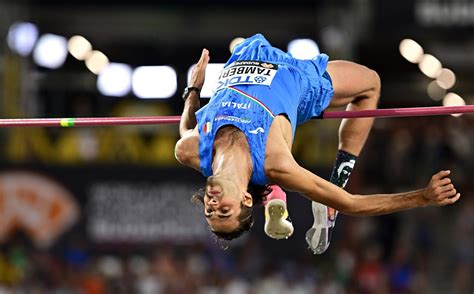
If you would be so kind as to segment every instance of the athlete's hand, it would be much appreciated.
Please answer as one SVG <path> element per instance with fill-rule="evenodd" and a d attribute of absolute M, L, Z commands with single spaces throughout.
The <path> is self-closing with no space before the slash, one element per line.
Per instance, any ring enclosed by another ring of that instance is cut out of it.
<path fill-rule="evenodd" d="M 209 55 L 209 51 L 207 49 L 203 49 L 202 52 L 200 59 L 194 67 L 192 71 L 190 84 L 187 86 L 193 87 L 197 87 L 200 89 L 202 89 L 205 79 L 205 71 L 210 59 Z"/>
<path fill-rule="evenodd" d="M 460 198 L 460 193 L 457 192 L 449 177 L 450 171 L 441 171 L 436 174 L 432 176 L 431 180 L 427 187 L 424 189 L 423 197 L 427 200 L 429 205 L 441 206 L 454 203 Z"/>

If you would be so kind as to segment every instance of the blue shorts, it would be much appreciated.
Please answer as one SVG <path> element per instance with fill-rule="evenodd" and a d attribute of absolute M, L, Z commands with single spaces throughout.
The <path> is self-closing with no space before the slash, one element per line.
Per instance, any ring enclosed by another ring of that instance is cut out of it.
<path fill-rule="evenodd" d="M 307 67 L 305 71 L 309 81 L 305 96 L 304 94 L 299 101 L 298 110 L 298 117 L 297 124 L 301 124 L 313 118 L 318 118 L 329 105 L 334 95 L 334 90 L 332 84 L 332 80 L 328 72 L 324 70 L 323 74 L 320 76 L 315 76 L 315 71 Z M 315 60 L 310 60 L 308 63 L 314 64 Z"/>

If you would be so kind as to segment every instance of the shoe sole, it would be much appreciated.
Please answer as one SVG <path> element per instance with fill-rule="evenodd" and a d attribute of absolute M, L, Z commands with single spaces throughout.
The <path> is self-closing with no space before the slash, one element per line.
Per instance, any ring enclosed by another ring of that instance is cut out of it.
<path fill-rule="evenodd" d="M 306 232 L 306 240 L 312 251 L 316 254 L 321 254 L 325 252 L 328 248 L 330 243 L 330 235 L 332 227 L 328 227 L 328 215 L 326 206 L 316 202 L 312 202 L 312 209 L 314 220 L 313 226 Z"/>
<path fill-rule="evenodd" d="M 294 230 L 293 226 L 289 221 L 287 226 L 283 225 L 282 223 L 286 210 L 286 206 L 285 202 L 279 199 L 273 199 L 267 204 L 265 208 L 268 218 L 265 222 L 265 227 L 264 229 L 266 234 L 270 237 L 274 239 L 286 239 L 292 235 Z"/>

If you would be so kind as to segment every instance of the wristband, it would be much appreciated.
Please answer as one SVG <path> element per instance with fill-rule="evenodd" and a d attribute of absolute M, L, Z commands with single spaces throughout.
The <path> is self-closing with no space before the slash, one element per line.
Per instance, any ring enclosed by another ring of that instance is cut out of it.
<path fill-rule="evenodd" d="M 182 97 L 184 101 L 186 101 L 191 92 L 194 91 L 197 93 L 197 94 L 199 98 L 201 89 L 197 87 L 186 87 L 184 90 Z"/>

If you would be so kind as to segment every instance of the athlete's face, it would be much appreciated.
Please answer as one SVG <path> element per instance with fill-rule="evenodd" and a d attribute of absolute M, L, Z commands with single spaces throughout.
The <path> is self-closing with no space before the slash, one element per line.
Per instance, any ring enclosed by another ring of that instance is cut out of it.
<path fill-rule="evenodd" d="M 236 183 L 230 179 L 217 176 L 210 176 L 207 180 L 204 198 L 204 213 L 211 230 L 221 232 L 230 232 L 236 230 L 239 225 L 239 216 L 241 212 L 242 205 L 250 207 L 252 206 L 252 197 L 245 191 L 241 191 Z"/>

